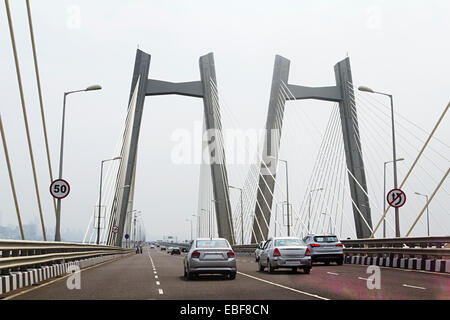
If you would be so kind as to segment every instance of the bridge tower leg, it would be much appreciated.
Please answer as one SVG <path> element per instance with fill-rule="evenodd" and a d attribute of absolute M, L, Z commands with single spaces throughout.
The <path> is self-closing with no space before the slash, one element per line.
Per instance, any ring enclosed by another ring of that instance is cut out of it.
<path fill-rule="evenodd" d="M 285 104 L 286 100 L 314 99 L 339 102 L 340 113 L 347 167 L 350 173 L 348 173 L 351 196 L 357 208 L 353 204 L 353 209 L 357 238 L 366 238 L 372 235 L 367 225 L 372 226 L 369 202 L 367 195 L 367 187 L 363 161 L 361 153 L 361 147 L 356 109 L 350 98 L 354 97 L 349 58 L 347 58 L 335 65 L 336 86 L 314 88 L 288 84 L 290 60 L 277 55 L 275 61 L 271 92 L 266 127 L 266 134 L 261 164 L 254 219 L 252 237 L 252 243 L 257 243 L 268 238 L 271 213 L 275 184 L 277 163 L 273 158 L 278 159 L 278 153 L 280 142 Z M 294 97 L 280 96 L 281 82 L 284 82 Z M 359 213 L 358 209 L 362 212 L 363 219 Z M 356 178 L 354 180 L 351 174 Z"/>
<path fill-rule="evenodd" d="M 226 238 L 231 244 L 235 244 L 235 240 L 231 208 L 229 196 L 229 186 L 227 172 L 225 164 L 225 151 L 223 146 L 221 116 L 218 111 L 219 106 L 214 107 L 213 94 L 213 84 L 217 87 L 214 60 L 214 54 L 210 53 L 201 57 L 199 61 L 202 86 L 203 90 L 204 114 L 211 162 L 210 164 L 213 188 L 214 200 L 218 233 L 220 237 Z"/>
<path fill-rule="evenodd" d="M 122 242 L 124 238 L 124 229 L 129 206 L 129 202 L 131 191 L 133 184 L 133 177 L 135 168 L 138 143 L 142 117 L 146 93 L 147 82 L 150 64 L 151 56 L 140 50 L 137 50 L 134 70 L 133 75 L 129 102 L 131 102 L 132 96 L 136 89 L 137 91 L 135 111 L 133 118 L 133 123 L 131 129 L 131 140 L 128 151 L 125 158 L 122 158 L 122 166 L 125 165 L 125 176 L 123 185 L 118 187 L 118 191 L 120 199 L 119 204 L 119 218 L 118 225 L 119 229 L 115 239 L 115 246 L 122 246 Z"/>
<path fill-rule="evenodd" d="M 349 58 L 347 58 L 335 64 L 335 75 L 337 87 L 339 87 L 341 92 L 341 99 L 339 103 L 340 114 L 347 168 L 350 172 L 348 175 L 351 197 L 354 203 L 352 204 L 356 233 L 358 238 L 370 238 L 371 232 L 367 224 L 372 228 L 371 213 L 367 191 L 367 186 L 363 160 L 356 106 L 354 101 L 355 97 L 353 88 L 353 84 Z M 358 212 L 358 208 L 361 213 Z"/>
<path fill-rule="evenodd" d="M 280 101 L 280 97 L 282 82 L 288 83 L 290 60 L 276 55 L 270 96 L 268 113 L 266 123 L 265 144 L 264 142 L 260 171 L 257 194 L 257 203 L 255 209 L 255 213 L 252 236 L 252 243 L 258 243 L 264 240 L 268 237 L 274 188 L 275 188 L 275 181 L 277 166 L 276 160 L 268 157 L 272 156 L 278 159 L 278 153 L 280 142 L 283 119 L 284 112 L 285 100 Z"/>

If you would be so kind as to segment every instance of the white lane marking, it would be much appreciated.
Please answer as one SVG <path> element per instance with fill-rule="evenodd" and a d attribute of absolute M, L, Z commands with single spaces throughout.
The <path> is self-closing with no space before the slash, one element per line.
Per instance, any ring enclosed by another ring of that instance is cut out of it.
<path fill-rule="evenodd" d="M 340 275 L 337 273 L 331 272 L 327 272 L 328 274 L 335 275 Z"/>
<path fill-rule="evenodd" d="M 432 274 L 448 276 L 450 277 L 450 274 L 448 273 L 436 272 L 434 271 L 420 270 L 407 269 L 388 267 L 382 266 L 378 266 L 382 269 L 393 270 L 397 271 L 410 272 L 418 272 Z M 368 265 L 352 264 L 347 264 L 348 266 L 363 267 L 367 268 Z"/>
<path fill-rule="evenodd" d="M 157 271 L 154 271 L 154 274 L 157 274 Z"/>
<path fill-rule="evenodd" d="M 412 288 L 417 289 L 426 290 L 426 288 L 422 287 L 409 285 L 407 284 L 403 284 L 404 287 Z"/>
<path fill-rule="evenodd" d="M 158 279 L 158 275 L 155 275 L 155 279 Z"/>
<path fill-rule="evenodd" d="M 162 289 L 159 289 L 159 294 L 163 295 L 162 294 L 164 293 Z"/>
<path fill-rule="evenodd" d="M 248 277 L 256 280 L 260 281 L 276 286 L 292 291 L 298 293 L 306 295 L 320 299 L 325 300 L 330 300 L 330 299 L 313 294 L 298 290 L 293 288 L 287 287 L 283 285 L 272 282 L 243 273 L 238 271 L 237 273 Z"/>
<path fill-rule="evenodd" d="M 366 281 L 371 281 L 369 279 L 361 277 L 358 277 L 358 279 Z"/>
<path fill-rule="evenodd" d="M 158 281 L 156 281 L 156 285 L 160 285 L 160 282 Z"/>

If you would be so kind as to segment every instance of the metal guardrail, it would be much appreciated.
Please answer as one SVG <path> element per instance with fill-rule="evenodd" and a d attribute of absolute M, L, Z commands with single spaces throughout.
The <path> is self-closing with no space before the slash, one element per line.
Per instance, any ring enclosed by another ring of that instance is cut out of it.
<path fill-rule="evenodd" d="M 373 238 L 365 239 L 343 240 L 341 241 L 346 248 L 374 247 L 420 247 L 425 248 L 430 247 L 443 248 L 446 244 L 450 244 L 450 236 L 442 236 L 444 237 L 437 236 L 439 237 L 418 237 L 396 238 Z"/>
<path fill-rule="evenodd" d="M 397 238 L 376 238 L 364 239 L 344 240 L 340 241 L 344 244 L 344 254 L 349 255 L 387 256 L 395 256 L 402 257 L 406 256 L 423 257 L 428 257 L 445 258 L 450 257 L 450 248 L 446 247 L 450 244 L 450 236 L 444 237 L 419 237 Z M 257 244 L 249 244 L 245 245 L 234 245 L 233 248 L 236 252 L 243 253 L 252 253 L 257 249 Z"/>
<path fill-rule="evenodd" d="M 53 262 L 72 260 L 98 256 L 131 253 L 136 249 L 130 249 L 101 245 L 84 244 L 65 242 L 33 241 L 0 240 L 0 270 L 19 269 L 24 267 L 37 266 Z"/>

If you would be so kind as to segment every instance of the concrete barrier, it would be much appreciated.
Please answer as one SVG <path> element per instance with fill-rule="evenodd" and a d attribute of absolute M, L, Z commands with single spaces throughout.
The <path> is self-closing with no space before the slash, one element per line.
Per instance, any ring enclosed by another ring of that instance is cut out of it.
<path fill-rule="evenodd" d="M 7 276 L 0 276 L 0 294 L 8 293 L 10 290 L 10 276 L 6 275 Z"/>

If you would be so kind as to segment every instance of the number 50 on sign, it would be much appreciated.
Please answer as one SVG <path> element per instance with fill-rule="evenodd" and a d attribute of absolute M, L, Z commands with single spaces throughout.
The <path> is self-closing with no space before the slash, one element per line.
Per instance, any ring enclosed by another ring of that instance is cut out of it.
<path fill-rule="evenodd" d="M 54 180 L 50 186 L 50 192 L 53 197 L 58 199 L 62 199 L 66 197 L 67 197 L 70 192 L 70 186 L 68 182 L 62 179 L 56 179 L 58 180 Z"/>

